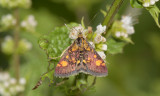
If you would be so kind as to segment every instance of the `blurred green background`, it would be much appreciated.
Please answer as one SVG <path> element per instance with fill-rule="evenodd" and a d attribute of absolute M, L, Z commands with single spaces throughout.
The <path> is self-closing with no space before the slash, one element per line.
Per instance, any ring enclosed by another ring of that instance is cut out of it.
<path fill-rule="evenodd" d="M 96 92 L 88 94 L 87 96 L 160 96 L 160 30 L 150 15 L 146 10 L 142 10 L 141 14 L 138 19 L 139 19 L 139 23 L 135 25 L 135 33 L 132 37 L 132 39 L 135 44 L 128 44 L 124 49 L 122 54 L 113 55 L 109 54 L 107 55 L 107 59 L 109 63 L 107 66 L 110 74 L 106 77 L 98 78 L 95 86 Z M 52 31 L 56 26 L 62 26 L 66 23 L 75 22 L 79 23 L 83 15 L 86 25 L 90 25 L 94 27 L 99 24 L 103 20 L 103 16 L 100 12 L 100 9 L 105 9 L 106 5 L 110 5 L 113 0 L 32 0 L 32 7 L 29 9 L 21 9 L 20 12 L 21 17 L 24 17 L 26 15 L 33 14 L 38 23 L 36 30 L 36 32 L 42 35 Z M 63 93 L 55 87 L 51 86 L 50 88 L 48 85 L 48 81 L 44 82 L 37 90 L 32 90 L 32 89 L 39 79 L 42 74 L 47 71 L 47 57 L 44 51 L 39 48 L 38 41 L 38 37 L 29 33 L 21 32 L 20 34 L 21 38 L 25 38 L 32 43 L 32 49 L 21 56 L 20 64 L 20 76 L 25 77 L 27 81 L 24 93 L 20 95 L 25 96 L 64 96 L 65 93 Z M 11 61 L 12 62 L 11 56 L 6 55 L 0 51 L 0 71 L 9 71 L 12 77 L 14 72 L 12 69 Z M 129 0 L 125 0 L 120 9 L 119 13 L 121 14 L 125 13 L 129 5 Z M 0 34 L 0 41 L 2 41 L 5 36 L 13 32 L 4 32 Z M 0 7 L 0 16 L 9 11 Z M 158 2 L 157 5 L 160 6 L 160 2 Z"/>

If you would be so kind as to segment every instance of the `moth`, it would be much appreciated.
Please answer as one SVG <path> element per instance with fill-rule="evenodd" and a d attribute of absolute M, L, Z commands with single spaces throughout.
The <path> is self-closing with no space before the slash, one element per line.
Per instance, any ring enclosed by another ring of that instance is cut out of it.
<path fill-rule="evenodd" d="M 88 74 L 99 77 L 106 76 L 108 75 L 108 71 L 106 65 L 104 61 L 100 56 L 94 49 L 91 45 L 83 36 L 81 32 L 79 32 L 78 37 L 69 47 L 64 53 L 62 56 L 62 57 L 59 62 L 56 66 L 54 75 L 57 77 L 59 77 L 63 78 L 68 77 L 72 75 L 76 75 L 80 73 L 81 72 L 87 74 Z"/>

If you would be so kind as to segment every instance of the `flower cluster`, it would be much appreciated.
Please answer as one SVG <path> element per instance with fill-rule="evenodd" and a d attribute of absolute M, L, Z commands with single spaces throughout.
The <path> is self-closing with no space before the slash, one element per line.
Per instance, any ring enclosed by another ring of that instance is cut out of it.
<path fill-rule="evenodd" d="M 102 26 L 101 24 L 97 26 L 97 29 L 93 34 L 89 32 L 90 30 L 85 29 L 80 25 L 72 28 L 69 35 L 69 38 L 74 39 L 76 39 L 80 31 L 81 32 L 82 32 L 84 38 L 86 38 L 88 42 L 92 45 L 93 49 L 94 47 L 95 49 L 102 58 L 102 59 L 106 59 L 106 55 L 105 55 L 104 51 L 107 51 L 106 38 L 102 36 L 102 33 L 104 33 L 106 29 L 106 26 Z"/>
<path fill-rule="evenodd" d="M 144 7 L 148 7 L 153 5 L 160 0 L 141 0 L 142 3 Z"/>
<path fill-rule="evenodd" d="M 3 39 L 5 40 L 1 43 L 1 46 L 2 52 L 8 55 L 9 55 L 13 54 L 15 50 L 14 49 L 14 42 L 12 37 L 11 36 L 7 36 Z M 16 50 L 19 54 L 23 54 L 24 53 L 32 48 L 32 44 L 25 39 L 23 39 L 19 41 L 18 45 L 18 49 Z"/>
<path fill-rule="evenodd" d="M 114 22 L 111 29 L 112 33 L 112 36 L 118 39 L 125 40 L 128 38 L 129 38 L 130 35 L 134 34 L 135 31 L 133 26 L 133 22 L 134 22 L 131 16 L 122 16 L 122 18 L 119 22 L 118 20 Z"/>
<path fill-rule="evenodd" d="M 0 0 L 0 4 L 2 7 L 9 8 L 18 8 L 16 7 L 25 8 L 30 8 L 31 4 L 31 0 Z"/>
<path fill-rule="evenodd" d="M 1 30 L 4 30 L 12 28 L 16 23 L 16 19 L 12 16 L 14 15 L 9 14 L 2 16 L 2 17 L 0 21 L 2 22 L 0 22 Z"/>
<path fill-rule="evenodd" d="M 33 15 L 29 15 L 26 19 L 21 22 L 21 27 L 25 30 L 31 32 L 35 32 L 35 28 L 37 25 L 37 21 L 36 21 L 34 16 Z"/>
<path fill-rule="evenodd" d="M 14 96 L 21 92 L 23 92 L 25 88 L 26 80 L 25 78 L 20 78 L 18 81 L 14 78 L 10 77 L 9 73 L 5 72 L 0 72 L 0 95 L 3 96 Z"/>

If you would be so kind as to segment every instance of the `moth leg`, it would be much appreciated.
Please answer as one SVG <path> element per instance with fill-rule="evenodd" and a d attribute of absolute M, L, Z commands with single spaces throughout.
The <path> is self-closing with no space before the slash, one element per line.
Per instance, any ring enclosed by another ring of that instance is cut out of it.
<path fill-rule="evenodd" d="M 61 54 L 60 56 L 56 57 L 51 57 L 53 58 L 49 57 L 50 60 L 54 60 L 63 56 L 63 55 L 69 47 L 67 47 Z"/>
<path fill-rule="evenodd" d="M 90 84 L 89 88 L 93 87 L 96 83 L 96 76 L 95 76 L 93 81 L 91 85 Z"/>
<path fill-rule="evenodd" d="M 69 78 L 64 78 L 63 81 L 62 81 L 58 83 L 56 83 L 56 85 L 57 87 L 65 83 Z"/>
<path fill-rule="evenodd" d="M 43 82 L 42 77 L 44 76 L 51 71 L 55 69 L 53 68 L 51 69 L 47 72 L 41 75 L 40 78 L 40 79 L 37 83 L 34 88 L 31 89 L 34 90 L 38 88 L 42 83 Z M 46 78 L 46 77 L 45 76 L 45 78 Z"/>

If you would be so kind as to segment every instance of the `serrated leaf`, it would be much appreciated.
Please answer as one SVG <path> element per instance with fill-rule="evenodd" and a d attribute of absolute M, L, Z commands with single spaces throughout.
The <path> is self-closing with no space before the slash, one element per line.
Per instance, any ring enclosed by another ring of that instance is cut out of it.
<path fill-rule="evenodd" d="M 47 35 L 42 36 L 39 40 L 39 44 L 42 49 L 45 50 L 50 58 L 56 57 L 60 56 L 60 55 L 63 51 L 64 50 L 69 46 L 70 46 L 71 42 L 70 38 L 69 37 L 69 31 L 70 29 L 68 28 L 71 28 L 75 26 L 79 26 L 78 25 L 77 23 L 73 23 L 69 24 L 65 25 L 67 26 L 57 27 L 53 30 L 54 31 L 48 33 Z"/>
<path fill-rule="evenodd" d="M 159 19 L 160 9 L 155 5 L 147 8 L 146 9 L 148 10 L 155 21 L 158 27 L 160 28 Z"/>
<path fill-rule="evenodd" d="M 130 3 L 133 8 L 143 8 L 142 4 L 141 4 L 136 0 L 130 0 Z"/>
<path fill-rule="evenodd" d="M 108 47 L 107 52 L 111 54 L 113 54 L 122 53 L 123 49 L 126 44 L 125 42 L 117 41 L 111 38 L 107 40 L 107 45 Z"/>

